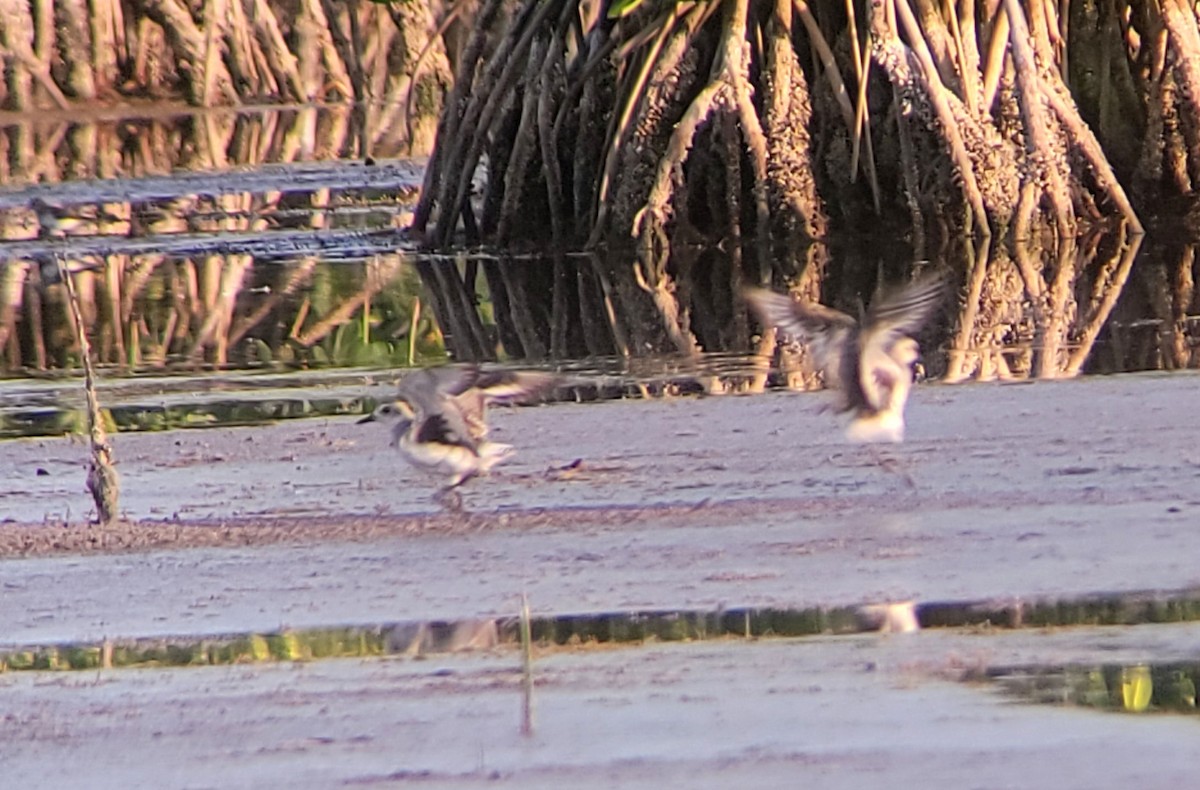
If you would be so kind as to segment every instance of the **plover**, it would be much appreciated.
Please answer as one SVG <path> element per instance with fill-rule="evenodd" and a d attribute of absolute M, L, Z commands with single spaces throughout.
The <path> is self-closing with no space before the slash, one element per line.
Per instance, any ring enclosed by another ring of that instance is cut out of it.
<path fill-rule="evenodd" d="M 905 433 L 904 409 L 914 378 L 914 368 L 919 356 L 919 345 L 912 337 L 936 311 L 946 292 L 946 282 L 940 274 L 923 276 L 912 283 L 878 294 L 863 316 L 861 323 L 849 315 L 819 304 L 798 302 L 791 297 L 762 289 L 748 289 L 744 296 L 764 325 L 776 326 L 784 336 L 806 344 L 824 373 L 826 384 L 842 391 L 841 410 L 856 413 L 845 433 L 850 440 L 860 442 L 901 442 Z"/>
<path fill-rule="evenodd" d="M 392 443 L 414 467 L 445 477 L 446 482 L 436 495 L 440 501 L 456 494 L 457 487 L 512 456 L 516 450 L 510 445 L 487 440 L 486 407 L 491 404 L 517 401 L 547 391 L 558 381 L 554 374 L 526 371 L 482 371 L 474 366 L 442 366 L 413 372 L 400 381 L 396 398 L 379 406 L 358 423 L 379 422 L 391 426 Z"/>

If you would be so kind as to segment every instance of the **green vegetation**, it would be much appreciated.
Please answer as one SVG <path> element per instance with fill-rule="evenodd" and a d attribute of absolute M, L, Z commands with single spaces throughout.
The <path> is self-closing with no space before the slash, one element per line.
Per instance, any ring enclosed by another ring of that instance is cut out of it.
<path fill-rule="evenodd" d="M 1041 704 L 1072 705 L 1103 710 L 1133 713 L 1196 713 L 1196 684 L 1200 676 L 1200 664 L 1169 662 L 1150 664 L 1130 664 L 1077 665 L 1061 667 L 1002 667 L 991 669 L 987 672 L 989 678 L 999 683 L 1005 692 L 1021 699 Z"/>
<path fill-rule="evenodd" d="M 869 612 L 874 607 L 740 608 L 711 611 L 687 610 L 640 611 L 579 615 L 530 616 L 526 605 L 519 616 L 495 620 L 419 623 L 409 622 L 204 637 L 155 638 L 13 648 L 0 652 L 0 670 L 61 670 L 137 666 L 180 666 L 402 654 L 413 655 L 465 649 L 486 649 L 499 645 L 526 649 L 535 642 L 544 645 L 617 644 L 726 638 L 793 637 L 857 633 L 880 629 L 880 621 Z M 920 627 L 1035 627 L 1194 621 L 1200 618 L 1200 601 L 1193 590 L 1174 594 L 1138 593 L 1030 603 L 1019 607 L 960 602 L 916 606 Z M 1135 702 L 1148 693 L 1144 687 L 1128 690 Z M 1155 675 L 1155 684 L 1165 690 L 1173 688 Z M 1104 689 L 1120 688 L 1120 684 L 1106 681 Z M 1126 674 L 1124 682 L 1136 684 L 1137 677 Z M 1182 694 L 1182 679 L 1172 694 Z"/>

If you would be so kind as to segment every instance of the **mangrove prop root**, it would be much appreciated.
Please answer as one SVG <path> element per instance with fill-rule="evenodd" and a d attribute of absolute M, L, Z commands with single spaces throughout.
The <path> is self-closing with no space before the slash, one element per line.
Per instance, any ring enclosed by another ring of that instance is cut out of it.
<path fill-rule="evenodd" d="M 433 249 L 474 242 L 544 246 L 543 270 L 495 279 L 510 310 L 530 310 L 530 316 L 495 318 L 502 336 L 532 353 L 559 357 L 570 348 L 614 348 L 634 354 L 694 350 L 696 344 L 749 346 L 750 323 L 715 296 L 750 280 L 801 289 L 819 299 L 823 274 L 802 268 L 806 243 L 825 234 L 823 190 L 862 204 L 840 212 L 838 222 L 880 213 L 884 222 L 908 222 L 917 251 L 965 228 L 977 235 L 1073 237 L 1104 210 L 1121 216 L 1131 234 L 1141 228 L 1133 205 L 1100 144 L 1083 119 L 1069 91 L 1067 54 L 1067 21 L 1051 3 L 995 0 L 989 3 L 883 0 L 834 10 L 802 0 L 658 1 L 618 6 L 570 0 L 484 0 L 445 110 L 414 225 Z M 1149 15 L 1124 17 L 1110 57 L 1130 60 L 1113 68 L 1149 77 L 1156 90 L 1150 128 L 1164 139 L 1143 145 L 1143 158 L 1154 162 L 1137 197 L 1174 189 L 1189 166 L 1185 152 L 1196 144 L 1194 63 L 1183 57 L 1200 39 L 1191 4 L 1171 0 Z M 1043 324 L 1042 350 L 1006 359 L 962 350 L 952 366 L 964 375 L 972 366 L 1021 375 L 1031 365 L 1059 369 L 1065 364 L 1066 323 Z M 1042 316 L 1076 309 L 1062 284 L 1074 279 L 1063 245 L 1047 276 L 1009 260 L 1014 282 L 1023 272 Z M 464 349 L 480 346 L 468 282 L 431 268 L 426 283 L 446 291 L 433 302 L 456 313 Z M 967 265 L 973 293 L 1010 292 L 977 275 L 974 256 Z M 868 86 L 882 84 L 894 94 L 886 106 L 875 95 L 869 121 Z M 564 251 L 581 248 L 599 254 L 582 268 Z M 869 178 L 856 187 L 850 171 L 860 167 Z M 687 247 L 714 249 L 717 263 Z M 812 57 L 801 69 L 800 46 Z"/>
<path fill-rule="evenodd" d="M 1038 71 L 1030 41 L 1030 33 L 1020 7 L 1016 0 L 1005 0 L 1004 5 L 1009 21 L 1011 51 L 1019 89 L 1018 98 L 1023 118 L 1029 170 L 1026 176 L 1043 185 L 1042 190 L 1051 203 L 1060 233 L 1069 234 L 1074 225 L 1073 211 L 1060 168 L 1060 159 L 1051 143 L 1041 81 L 1037 78 Z"/>

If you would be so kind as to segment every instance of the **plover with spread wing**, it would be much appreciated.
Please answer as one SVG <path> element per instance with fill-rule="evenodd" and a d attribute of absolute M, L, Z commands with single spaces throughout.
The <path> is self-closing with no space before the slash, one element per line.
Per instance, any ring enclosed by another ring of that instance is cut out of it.
<path fill-rule="evenodd" d="M 525 371 L 483 371 L 474 366 L 454 365 L 418 370 L 404 377 L 399 384 L 396 398 L 379 406 L 358 423 L 377 422 L 391 426 L 392 443 L 413 466 L 446 477 L 446 483 L 436 496 L 441 501 L 457 502 L 457 487 L 512 456 L 515 451 L 511 445 L 489 441 L 487 437 L 486 406 L 495 403 L 513 402 L 546 392 L 555 385 L 558 377 L 548 373 Z"/>
<path fill-rule="evenodd" d="M 824 374 L 826 384 L 842 391 L 841 410 L 856 413 L 846 432 L 848 439 L 861 442 L 901 442 L 905 432 L 904 409 L 914 378 L 914 368 L 919 356 L 919 345 L 911 336 L 920 330 L 938 308 L 948 288 L 943 277 L 937 274 L 924 276 L 906 285 L 878 294 L 859 322 L 849 315 L 819 304 L 800 302 L 786 295 L 762 289 L 746 289 L 744 296 L 764 325 L 777 327 L 784 336 L 807 345 Z"/>

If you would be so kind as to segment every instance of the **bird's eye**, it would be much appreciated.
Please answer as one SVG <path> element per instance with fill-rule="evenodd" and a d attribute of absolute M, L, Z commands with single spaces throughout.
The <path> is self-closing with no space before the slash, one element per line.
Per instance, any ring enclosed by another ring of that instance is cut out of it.
<path fill-rule="evenodd" d="M 395 410 L 391 405 L 381 407 L 381 413 L 386 414 L 390 414 Z"/>

